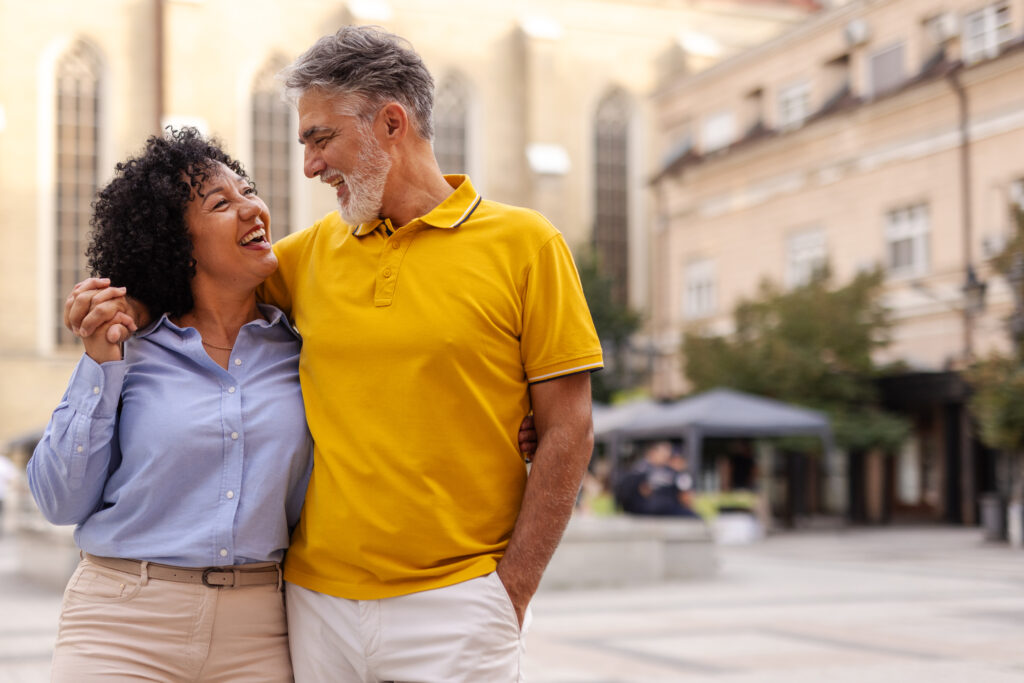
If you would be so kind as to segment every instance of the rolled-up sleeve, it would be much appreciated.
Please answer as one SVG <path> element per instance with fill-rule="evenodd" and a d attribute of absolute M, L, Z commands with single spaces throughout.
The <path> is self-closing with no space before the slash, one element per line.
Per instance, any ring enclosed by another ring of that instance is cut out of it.
<path fill-rule="evenodd" d="M 38 506 L 46 518 L 54 524 L 77 524 L 85 520 L 97 507 L 102 496 L 112 456 L 117 450 L 116 427 L 118 405 L 126 370 L 125 361 L 98 364 L 84 354 L 72 375 L 65 395 L 53 413 L 44 433 L 27 466 L 29 487 Z"/>

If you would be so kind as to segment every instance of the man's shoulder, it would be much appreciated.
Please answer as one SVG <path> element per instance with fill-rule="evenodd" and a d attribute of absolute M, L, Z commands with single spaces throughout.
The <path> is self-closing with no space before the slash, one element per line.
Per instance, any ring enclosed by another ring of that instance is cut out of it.
<path fill-rule="evenodd" d="M 542 241 L 546 241 L 561 233 L 542 213 L 533 209 L 485 199 L 481 201 L 478 211 L 479 215 L 472 216 L 483 223 L 492 224 L 515 231 L 519 237 L 530 237 Z"/>
<path fill-rule="evenodd" d="M 291 252 L 312 246 L 323 236 L 351 230 L 341 219 L 337 211 L 332 211 L 308 227 L 289 234 L 274 242 L 274 249 L 280 258 L 281 253 Z"/>

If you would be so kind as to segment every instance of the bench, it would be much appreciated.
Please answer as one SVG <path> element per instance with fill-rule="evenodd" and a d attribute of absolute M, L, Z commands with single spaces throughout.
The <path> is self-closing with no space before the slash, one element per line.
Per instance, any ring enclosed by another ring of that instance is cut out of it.
<path fill-rule="evenodd" d="M 620 515 L 606 517 L 576 515 L 570 521 L 562 540 L 541 580 L 540 589 L 596 588 L 646 584 L 709 577 L 717 571 L 718 566 L 711 529 L 699 519 L 643 517 Z"/>

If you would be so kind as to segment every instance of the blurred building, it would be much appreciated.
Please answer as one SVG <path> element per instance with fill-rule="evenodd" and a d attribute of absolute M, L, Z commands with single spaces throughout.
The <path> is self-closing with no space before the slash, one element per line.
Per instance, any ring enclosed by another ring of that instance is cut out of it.
<path fill-rule="evenodd" d="M 838 283 L 848 282 L 857 272 L 880 264 L 886 271 L 885 297 L 896 321 L 892 344 L 879 361 L 904 361 L 910 371 L 883 383 L 885 403 L 913 419 L 914 436 L 895 459 L 859 453 L 840 472 L 854 517 L 877 522 L 900 514 L 966 522 L 974 521 L 978 494 L 995 486 L 991 461 L 972 437 L 964 404 L 966 390 L 958 372 L 971 357 L 1009 346 L 1004 320 L 1014 305 L 1006 282 L 991 273 L 990 262 L 1012 232 L 1010 204 L 1024 199 L 1024 1 L 1020 0 L 853 0 L 818 14 L 776 38 L 696 74 L 681 74 L 654 96 L 663 148 L 671 152 L 653 182 L 651 335 L 657 351 L 656 395 L 671 396 L 685 392 L 681 345 L 684 331 L 695 325 L 719 334 L 729 333 L 737 300 L 755 296 L 762 278 L 795 287 L 827 262 Z M 987 281 L 986 308 L 981 310 L 975 298 Z"/>
<path fill-rule="evenodd" d="M 347 23 L 378 24 L 410 39 L 437 78 L 436 150 L 444 171 L 468 173 L 488 198 L 539 208 L 560 228 L 575 248 L 593 243 L 606 269 L 616 278 L 618 299 L 644 309 L 648 295 L 645 184 L 659 161 L 649 96 L 665 71 L 693 72 L 777 34 L 815 8 L 811 0 L 579 0 L 503 2 L 496 0 L 353 0 L 333 2 L 318 0 L 44 0 L 33 3 L 0 0 L 0 232 L 0 282 L 5 292 L 0 321 L 0 445 L 44 426 L 82 349 L 61 326 L 62 301 L 73 284 L 86 275 L 84 257 L 92 197 L 112 173 L 115 162 L 140 149 L 146 137 L 168 123 L 193 124 L 221 138 L 229 152 L 243 160 L 272 209 L 276 236 L 306 226 L 333 208 L 333 193 L 303 178 L 292 110 L 280 100 L 274 74 L 319 37 Z"/>

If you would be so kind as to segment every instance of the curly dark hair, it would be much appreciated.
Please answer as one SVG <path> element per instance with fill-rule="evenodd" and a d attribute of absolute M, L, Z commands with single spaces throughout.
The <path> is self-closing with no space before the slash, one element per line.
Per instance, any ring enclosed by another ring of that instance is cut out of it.
<path fill-rule="evenodd" d="M 195 128 L 185 127 L 178 130 L 168 127 L 166 136 L 150 136 L 142 153 L 116 165 L 114 179 L 100 191 L 93 205 L 92 232 L 87 254 L 93 276 L 110 278 L 112 286 L 126 286 L 128 294 L 146 306 L 153 321 L 165 313 L 175 316 L 190 312 L 194 306 L 191 283 L 196 271 L 185 219 L 186 208 L 216 162 L 220 162 L 252 184 L 240 163 L 227 155 L 217 140 L 205 137 Z"/>

